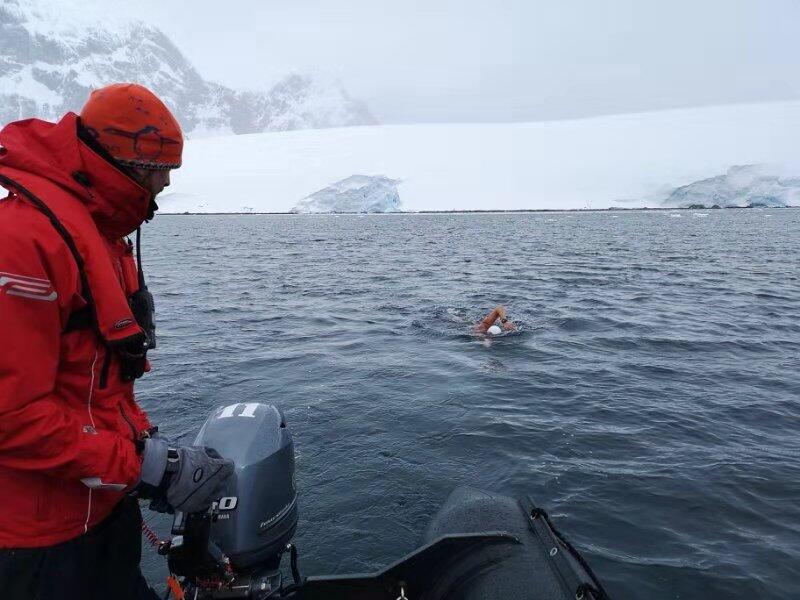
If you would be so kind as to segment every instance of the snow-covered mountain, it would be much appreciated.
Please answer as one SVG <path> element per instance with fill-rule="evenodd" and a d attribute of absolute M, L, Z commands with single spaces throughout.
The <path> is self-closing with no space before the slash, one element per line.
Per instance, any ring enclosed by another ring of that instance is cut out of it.
<path fill-rule="evenodd" d="M 175 172 L 171 187 L 158 199 L 162 212 L 286 212 L 335 182 L 338 191 L 356 173 L 395 179 L 404 210 L 589 209 L 675 206 L 678 191 L 679 204 L 718 204 L 722 192 L 736 197 L 727 205 L 765 204 L 766 196 L 785 204 L 800 205 L 800 169 L 797 142 L 800 137 L 800 102 L 787 102 L 695 108 L 562 121 L 519 123 L 394 125 L 286 132 L 192 140 L 186 147 L 183 167 Z M 737 165 L 771 165 L 784 165 L 778 172 L 767 168 L 729 169 Z"/>
<path fill-rule="evenodd" d="M 79 110 L 93 88 L 112 82 L 135 81 L 156 91 L 174 111 L 189 136 L 249 133 L 267 131 L 374 124 L 375 120 L 364 104 L 350 97 L 337 81 L 320 75 L 291 74 L 265 92 L 237 91 L 204 79 L 164 33 L 145 23 L 93 13 L 91 8 L 52 0 L 0 0 L 0 124 L 33 116 L 56 119 L 69 110 Z"/>

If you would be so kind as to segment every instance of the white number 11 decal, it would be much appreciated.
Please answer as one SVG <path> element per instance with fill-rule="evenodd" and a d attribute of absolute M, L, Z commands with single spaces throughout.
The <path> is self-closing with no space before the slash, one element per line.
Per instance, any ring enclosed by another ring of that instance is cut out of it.
<path fill-rule="evenodd" d="M 254 418 L 255 416 L 255 412 L 259 405 L 259 403 L 239 403 L 227 406 L 218 414 L 217 418 L 221 419 L 236 416 Z M 235 415 L 236 411 L 241 405 L 245 408 L 237 415 Z"/>

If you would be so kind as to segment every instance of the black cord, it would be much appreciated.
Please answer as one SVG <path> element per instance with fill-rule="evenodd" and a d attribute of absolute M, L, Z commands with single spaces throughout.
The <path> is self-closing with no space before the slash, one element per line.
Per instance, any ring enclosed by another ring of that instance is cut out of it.
<path fill-rule="evenodd" d="M 290 600 L 296 597 L 296 594 L 300 592 L 301 587 L 296 584 L 292 584 L 281 589 L 281 594 L 280 598 L 283 600 Z"/>
<path fill-rule="evenodd" d="M 136 231 L 136 249 L 137 275 L 138 279 L 139 289 L 146 289 L 145 281 L 144 279 L 142 262 L 141 255 L 141 228 L 139 227 Z"/>
<path fill-rule="evenodd" d="M 301 578 L 298 566 L 298 553 L 297 549 L 295 545 L 290 543 L 288 545 L 290 552 L 290 565 L 293 579 L 295 584 L 299 586 L 301 582 Z"/>
<path fill-rule="evenodd" d="M 565 537 L 560 532 L 553 524 L 547 512 L 542 508 L 534 507 L 531 513 L 531 518 L 535 519 L 539 517 L 543 518 L 549 529 L 564 546 L 590 577 L 594 586 L 583 584 L 576 590 L 576 594 L 582 591 L 590 591 L 600 600 L 609 600 L 609 597 L 599 580 L 583 557 Z"/>

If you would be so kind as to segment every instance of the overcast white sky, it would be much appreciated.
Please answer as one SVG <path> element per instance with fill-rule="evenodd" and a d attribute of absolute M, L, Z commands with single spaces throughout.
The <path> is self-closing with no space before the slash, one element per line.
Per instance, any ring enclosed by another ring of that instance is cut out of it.
<path fill-rule="evenodd" d="M 162 28 L 205 77 L 238 88 L 263 88 L 288 71 L 314 69 L 335 74 L 353 95 L 365 100 L 382 122 L 539 120 L 694 105 L 800 98 L 800 0 L 471 0 L 136 0 L 124 0 L 125 10 Z M 122 0 L 104 0 L 112 5 Z"/>

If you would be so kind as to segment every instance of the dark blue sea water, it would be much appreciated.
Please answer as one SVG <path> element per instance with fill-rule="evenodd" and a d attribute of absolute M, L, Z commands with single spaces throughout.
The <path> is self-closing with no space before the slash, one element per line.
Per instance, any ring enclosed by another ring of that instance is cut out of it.
<path fill-rule="evenodd" d="M 462 483 L 514 495 L 531 494 L 586 557 L 615 599 L 800 598 L 800 210 L 730 210 L 678 213 L 652 212 L 470 215 L 321 216 L 160 216 L 144 230 L 144 261 L 159 312 L 159 348 L 153 355 L 154 371 L 140 382 L 137 396 L 163 431 L 188 442 L 216 404 L 260 400 L 284 409 L 295 439 L 302 512 L 297 541 L 305 574 L 372 570 L 412 550 L 430 517 L 453 488 Z M 500 302 L 521 325 L 521 333 L 487 343 L 470 334 L 470 324 Z M 146 572 L 160 586 L 164 567 L 147 551 Z M 148 518 L 166 536 L 167 520 Z"/>

